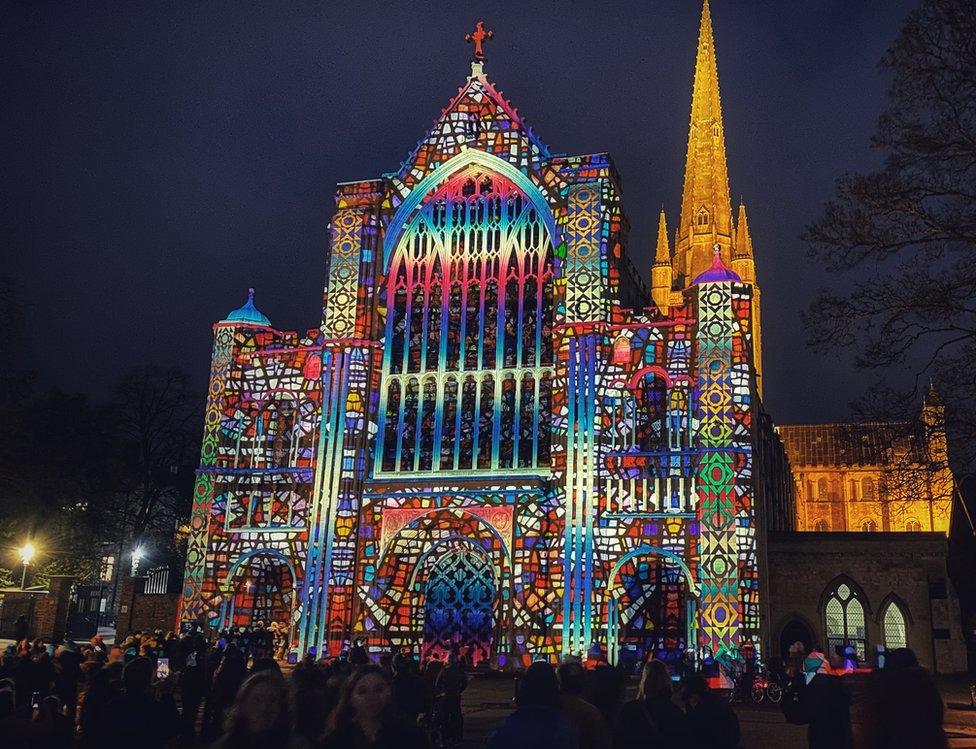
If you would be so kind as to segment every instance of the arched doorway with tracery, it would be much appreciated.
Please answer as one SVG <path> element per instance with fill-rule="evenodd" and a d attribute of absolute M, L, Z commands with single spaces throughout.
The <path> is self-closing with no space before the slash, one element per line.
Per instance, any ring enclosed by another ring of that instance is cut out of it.
<path fill-rule="evenodd" d="M 472 666 L 491 659 L 494 634 L 494 605 L 497 592 L 497 585 L 490 559 L 475 547 L 457 543 L 454 548 L 446 550 L 433 564 L 428 575 L 424 593 L 423 641 L 420 656 L 424 662 L 432 656 L 444 661 L 452 654 L 460 655 Z"/>
<path fill-rule="evenodd" d="M 224 627 L 254 627 L 259 623 L 266 627 L 275 622 L 291 627 L 295 602 L 295 575 L 290 563 L 279 552 L 272 550 L 259 550 L 240 559 L 231 570 L 224 586 L 227 593 L 223 607 L 222 622 Z"/>
<path fill-rule="evenodd" d="M 663 550 L 649 550 L 628 553 L 616 566 L 610 578 L 607 599 L 607 661 L 633 671 L 642 663 L 652 658 L 664 661 L 676 673 L 681 660 L 689 650 L 694 651 L 697 645 L 697 591 L 689 570 L 682 560 Z"/>
<path fill-rule="evenodd" d="M 407 647 L 421 658 L 435 655 L 442 659 L 454 651 L 478 663 L 510 650 L 511 626 L 512 565 L 509 554 L 511 514 L 506 508 L 455 508 L 431 508 L 391 509 L 384 511 L 383 549 L 368 587 L 357 632 L 370 635 L 370 641 L 380 646 Z"/>

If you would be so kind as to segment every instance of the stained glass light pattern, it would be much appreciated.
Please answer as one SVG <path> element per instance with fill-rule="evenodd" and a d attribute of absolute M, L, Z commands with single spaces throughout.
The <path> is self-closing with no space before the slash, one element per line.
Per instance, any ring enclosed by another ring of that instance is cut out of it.
<path fill-rule="evenodd" d="M 384 367 L 377 474 L 440 471 L 515 470 L 548 466 L 549 441 L 548 418 L 539 419 L 537 403 L 548 402 L 553 361 L 552 340 L 552 250 L 548 230 L 535 207 L 512 181 L 473 166 L 456 174 L 429 196 L 406 228 L 392 259 L 387 283 Z"/>
<path fill-rule="evenodd" d="M 277 331 L 267 326 L 220 323 L 216 331 L 206 436 L 195 502 L 183 618 L 224 625 L 251 555 L 286 566 L 295 591 L 285 613 L 278 597 L 270 613 L 294 623 L 293 646 L 338 654 L 354 635 L 367 634 L 376 648 L 407 645 L 420 652 L 465 639 L 498 663 L 577 653 L 616 662 L 622 643 L 666 658 L 692 644 L 718 653 L 759 641 L 759 584 L 752 486 L 752 289 L 747 283 L 708 283 L 687 289 L 665 314 L 655 308 L 624 250 L 626 231 L 617 176 L 607 155 L 553 156 L 477 68 L 401 168 L 379 179 L 339 185 L 332 223 L 322 325 L 307 333 Z M 456 559 L 481 560 L 462 577 L 476 581 L 478 605 L 461 615 L 453 602 L 472 592 L 449 584 Z"/>
<path fill-rule="evenodd" d="M 425 593 L 424 632 L 423 657 L 434 655 L 443 661 L 454 652 L 468 658 L 473 665 L 490 660 L 494 621 L 493 610 L 496 598 L 496 587 L 491 566 L 485 557 L 468 549 L 457 549 L 443 555 L 437 562 L 427 582 Z"/>

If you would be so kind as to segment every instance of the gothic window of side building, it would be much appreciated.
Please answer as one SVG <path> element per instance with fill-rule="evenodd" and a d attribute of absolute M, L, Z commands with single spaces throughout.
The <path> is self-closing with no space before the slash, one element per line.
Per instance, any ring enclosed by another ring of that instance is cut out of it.
<path fill-rule="evenodd" d="M 877 532 L 877 523 L 872 519 L 867 519 L 861 522 L 861 532 Z"/>
<path fill-rule="evenodd" d="M 919 532 L 922 530 L 921 525 L 919 521 L 914 519 L 908 519 L 905 524 L 905 530 L 908 532 Z"/>
<path fill-rule="evenodd" d="M 861 481 L 861 492 L 862 498 L 866 501 L 873 501 L 875 498 L 875 484 L 873 479 L 865 477 Z"/>
<path fill-rule="evenodd" d="M 882 619 L 882 629 L 885 648 L 889 650 L 907 647 L 907 631 L 905 615 L 898 604 L 894 601 L 890 601 L 886 607 Z"/>
<path fill-rule="evenodd" d="M 867 648 L 864 606 L 853 589 L 846 583 L 840 582 L 828 598 L 824 613 L 829 654 L 834 654 L 836 647 L 853 646 L 857 653 L 859 660 L 864 660 Z"/>
<path fill-rule="evenodd" d="M 828 499 L 828 483 L 826 478 L 820 478 L 817 482 L 817 499 L 824 501 Z"/>
<path fill-rule="evenodd" d="M 818 519 L 814 524 L 814 531 L 821 532 L 825 532 L 829 530 L 829 525 L 827 521 L 823 519 Z"/>

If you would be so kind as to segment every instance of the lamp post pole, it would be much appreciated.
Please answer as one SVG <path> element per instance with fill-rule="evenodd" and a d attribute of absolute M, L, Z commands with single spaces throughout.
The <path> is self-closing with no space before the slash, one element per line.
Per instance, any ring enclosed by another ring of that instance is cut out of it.
<path fill-rule="evenodd" d="M 36 552 L 34 545 L 28 540 L 20 550 L 20 555 L 23 566 L 21 590 L 26 590 L 26 575 L 28 566 L 34 557 Z"/>

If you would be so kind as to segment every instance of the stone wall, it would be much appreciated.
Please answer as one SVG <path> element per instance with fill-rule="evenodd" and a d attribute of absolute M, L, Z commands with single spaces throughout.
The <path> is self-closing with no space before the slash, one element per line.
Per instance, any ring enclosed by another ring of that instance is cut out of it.
<path fill-rule="evenodd" d="M 958 601 L 946 569 L 947 540 L 942 533 L 830 533 L 792 532 L 770 534 L 768 547 L 771 624 L 767 642 L 768 652 L 778 656 L 783 628 L 790 620 L 798 619 L 810 628 L 815 643 L 826 648 L 824 607 L 829 594 L 839 580 L 844 580 L 856 591 L 865 609 L 867 649 L 870 656 L 883 641 L 881 618 L 889 601 L 895 599 L 906 614 L 907 645 L 915 651 L 923 666 L 940 673 L 953 673 L 966 670 L 966 655 Z"/>

